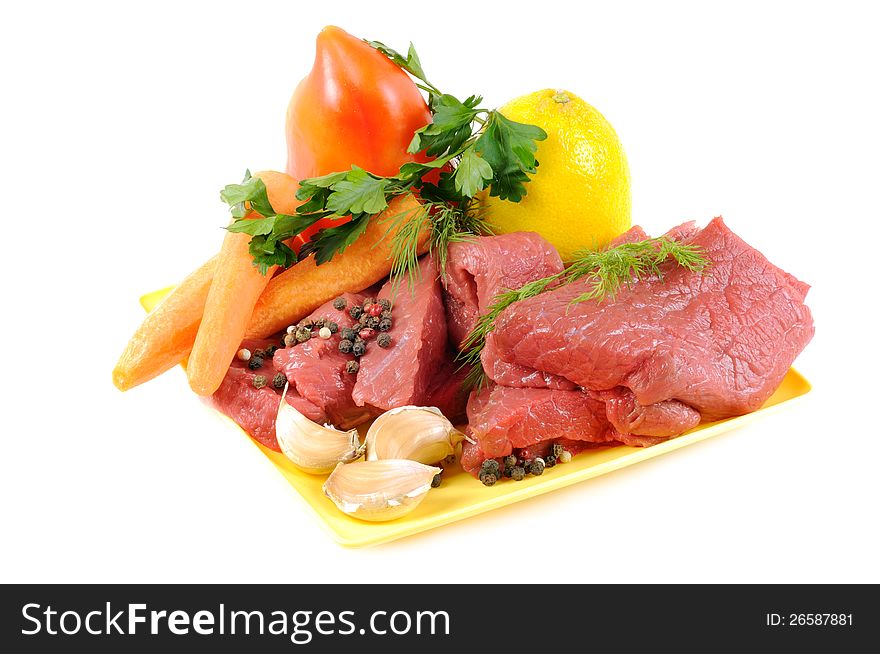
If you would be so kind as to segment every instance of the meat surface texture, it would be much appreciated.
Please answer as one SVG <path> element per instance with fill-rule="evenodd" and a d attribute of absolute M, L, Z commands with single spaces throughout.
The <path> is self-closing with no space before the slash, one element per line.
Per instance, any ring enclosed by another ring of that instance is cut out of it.
<path fill-rule="evenodd" d="M 445 315 L 437 269 L 432 256 L 426 255 L 420 260 L 419 275 L 412 288 L 405 281 L 397 290 L 397 299 L 391 281 L 383 286 L 379 294 L 379 299 L 387 299 L 393 302 L 393 325 L 389 333 L 393 342 L 389 348 L 380 348 L 375 341 L 371 341 L 365 355 L 360 358 L 360 369 L 351 395 L 358 406 L 382 411 L 405 405 L 425 405 L 428 401 L 432 383 L 446 356 L 447 336 Z"/>
<path fill-rule="evenodd" d="M 582 389 L 620 393 L 612 403 L 611 414 L 616 424 L 650 437 L 688 425 L 697 418 L 680 404 L 698 411 L 704 421 L 743 414 L 758 409 L 778 387 L 791 364 L 814 335 L 812 316 L 803 302 L 809 287 L 780 269 L 728 229 L 720 217 L 699 230 L 689 223 L 672 230 L 669 236 L 703 248 L 712 266 L 702 275 L 668 262 L 662 266 L 662 276 L 635 281 L 611 299 L 570 304 L 573 299 L 589 289 L 586 282 L 575 282 L 512 305 L 500 315 L 484 349 L 484 364 L 496 359 L 567 379 Z"/>
<path fill-rule="evenodd" d="M 497 236 L 476 238 L 468 241 L 453 243 L 449 246 L 446 269 L 445 292 L 450 338 L 455 345 L 459 347 L 476 325 L 479 316 L 487 312 L 497 294 L 505 290 L 518 289 L 526 283 L 560 272 L 563 268 L 559 254 L 551 244 L 535 232 L 516 232 Z"/>
<path fill-rule="evenodd" d="M 356 376 L 346 371 L 346 364 L 353 357 L 341 353 L 338 348 L 342 329 L 355 323 L 346 310 L 336 310 L 331 302 L 327 302 L 308 317 L 314 319 L 324 318 L 337 323 L 340 331 L 326 339 L 314 337 L 303 343 L 276 351 L 273 362 L 275 369 L 284 373 L 290 384 L 288 392 L 289 401 L 295 408 L 299 404 L 296 398 L 300 398 L 315 406 L 324 417 L 320 422 L 328 422 L 340 429 L 348 429 L 368 420 L 374 413 L 353 401 L 352 397 Z M 363 296 L 345 293 L 342 297 L 346 300 L 346 308 L 363 303 Z M 300 412 L 314 420 L 309 413 Z"/>
<path fill-rule="evenodd" d="M 545 440 L 563 437 L 571 440 L 601 443 L 615 440 L 616 435 L 606 416 L 605 404 L 602 400 L 580 391 L 528 388 L 513 388 L 495 385 L 472 394 L 467 408 L 469 436 L 479 444 L 482 455 L 486 458 L 494 458 L 508 455 L 515 449 L 525 448 Z"/>
<path fill-rule="evenodd" d="M 460 347 L 477 323 L 480 316 L 488 312 L 497 294 L 507 290 L 518 289 L 527 283 L 561 272 L 564 266 L 555 248 L 535 232 L 515 232 L 498 236 L 483 237 L 450 245 L 446 268 L 445 295 L 450 337 L 454 345 Z M 489 374 L 498 384 L 517 387 L 541 387 L 572 390 L 576 386 L 564 378 L 521 366 L 514 362 L 494 359 Z"/>

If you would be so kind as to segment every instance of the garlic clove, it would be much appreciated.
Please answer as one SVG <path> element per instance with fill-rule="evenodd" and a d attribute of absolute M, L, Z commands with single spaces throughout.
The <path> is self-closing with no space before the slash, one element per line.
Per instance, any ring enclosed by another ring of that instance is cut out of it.
<path fill-rule="evenodd" d="M 370 427 L 365 438 L 367 460 L 398 459 L 409 459 L 426 464 L 437 463 L 455 452 L 455 447 L 464 439 L 464 434 L 456 429 L 448 419 L 435 407 L 404 406 L 389 410 L 378 417 Z"/>
<path fill-rule="evenodd" d="M 399 518 L 413 511 L 421 502 L 431 488 L 431 482 L 441 469 L 409 460 L 397 459 L 365 461 L 337 465 L 323 486 L 324 494 L 332 500 L 341 511 L 353 517 L 367 521 L 386 521 Z"/>
<path fill-rule="evenodd" d="M 285 401 L 288 386 L 285 387 L 276 419 L 276 438 L 284 455 L 300 469 L 311 474 L 322 474 L 330 472 L 340 462 L 346 463 L 359 459 L 365 448 L 360 442 L 358 430 L 340 431 L 328 425 L 324 426 L 310 420 Z"/>

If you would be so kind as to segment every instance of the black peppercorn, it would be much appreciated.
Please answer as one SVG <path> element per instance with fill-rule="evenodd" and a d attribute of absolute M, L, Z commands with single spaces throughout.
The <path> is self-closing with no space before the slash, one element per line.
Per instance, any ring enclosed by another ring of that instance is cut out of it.
<path fill-rule="evenodd" d="M 378 335 L 377 340 L 377 345 L 382 348 L 390 347 L 392 340 L 390 334 L 383 332 Z"/>
<path fill-rule="evenodd" d="M 551 447 L 550 453 L 556 460 L 560 457 L 564 449 L 562 445 L 558 443 L 554 443 Z"/>
<path fill-rule="evenodd" d="M 381 312 L 380 317 L 380 318 L 385 319 L 392 319 L 392 315 L 393 315 L 391 310 L 385 310 Z"/>
<path fill-rule="evenodd" d="M 298 328 L 297 329 L 295 334 L 297 342 L 302 343 L 307 341 L 311 339 L 312 333 L 311 328 L 303 326 Z"/>
<path fill-rule="evenodd" d="M 360 357 L 364 355 L 366 351 L 366 344 L 363 340 L 358 340 L 353 343 L 351 353 L 356 357 Z"/>
<path fill-rule="evenodd" d="M 256 370 L 262 367 L 264 363 L 264 358 L 257 356 L 252 356 L 248 362 L 248 368 L 251 370 Z"/>
<path fill-rule="evenodd" d="M 357 331 L 351 328 L 343 328 L 341 331 L 341 335 L 342 339 L 348 340 L 353 342 L 357 336 Z"/>
<path fill-rule="evenodd" d="M 520 481 L 524 479 L 526 473 L 524 468 L 520 466 L 516 466 L 511 469 L 511 477 L 516 481 Z"/>
<path fill-rule="evenodd" d="M 441 484 L 441 474 L 439 473 L 433 477 L 431 484 L 431 487 L 434 488 L 439 487 Z"/>
<path fill-rule="evenodd" d="M 349 360 L 346 364 L 346 372 L 350 374 L 356 374 L 359 370 L 359 362 L 355 360 Z"/>
<path fill-rule="evenodd" d="M 481 472 L 484 471 L 492 473 L 497 475 L 499 471 L 500 467 L 498 461 L 494 459 L 487 459 L 482 462 L 481 467 Z"/>
<path fill-rule="evenodd" d="M 484 471 L 479 474 L 479 478 L 482 483 L 487 486 L 491 486 L 495 484 L 498 478 L 497 475 L 489 472 Z"/>
<path fill-rule="evenodd" d="M 380 306 L 385 310 L 390 310 L 392 306 L 390 301 L 385 298 L 383 298 L 379 300 L 379 302 Z"/>
<path fill-rule="evenodd" d="M 532 475 L 538 476 L 542 474 L 544 470 L 545 466 L 545 460 L 539 457 L 531 461 L 527 469 Z"/>
<path fill-rule="evenodd" d="M 333 302 L 333 307 L 338 310 L 344 310 L 346 306 L 346 300 L 342 297 L 337 297 Z"/>
<path fill-rule="evenodd" d="M 339 331 L 339 327 L 337 323 L 335 322 L 330 322 L 326 324 L 326 327 L 330 330 L 331 334 L 335 334 Z"/>
<path fill-rule="evenodd" d="M 352 318 L 356 320 L 360 318 L 363 313 L 363 308 L 357 305 L 353 305 L 349 310 L 349 314 Z"/>
<path fill-rule="evenodd" d="M 382 318 L 378 323 L 377 328 L 380 331 L 385 332 L 390 330 L 393 324 L 391 320 L 386 318 Z"/>
<path fill-rule="evenodd" d="M 275 388 L 280 389 L 284 388 L 285 384 L 287 383 L 287 379 L 284 374 L 279 372 L 273 377 L 272 384 Z"/>
<path fill-rule="evenodd" d="M 345 339 L 343 338 L 339 343 L 338 347 L 339 351 L 345 354 L 352 352 L 353 344 L 352 340 Z"/>
<path fill-rule="evenodd" d="M 378 329 L 381 319 L 377 316 L 369 316 L 365 324 L 366 327 L 373 329 Z"/>
<path fill-rule="evenodd" d="M 556 465 L 557 461 L 557 457 L 556 457 L 551 454 L 544 458 L 545 466 L 545 468 L 550 468 Z"/>

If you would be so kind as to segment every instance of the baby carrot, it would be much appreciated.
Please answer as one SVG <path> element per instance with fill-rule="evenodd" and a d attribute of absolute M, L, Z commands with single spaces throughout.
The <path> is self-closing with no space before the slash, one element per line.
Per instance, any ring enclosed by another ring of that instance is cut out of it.
<path fill-rule="evenodd" d="M 202 396 L 212 395 L 219 387 L 242 340 L 255 303 L 269 282 L 277 266 L 270 267 L 264 276 L 255 266 L 249 250 L 250 235 L 228 232 L 218 257 L 214 277 L 206 299 L 204 312 L 187 365 L 187 373 L 191 389 Z M 295 198 L 297 182 L 284 173 L 257 173 L 264 182 L 270 203 L 277 212 L 291 214 L 295 212 L 298 202 Z"/>
<path fill-rule="evenodd" d="M 180 363 L 190 352 L 197 333 L 214 272 L 216 261 L 215 256 L 192 273 L 175 288 L 146 318 L 132 337 L 113 371 L 113 382 L 120 390 L 125 391 L 151 379 Z"/>
<path fill-rule="evenodd" d="M 309 314 L 322 304 L 344 292 L 359 292 L 387 277 L 391 269 L 391 234 L 386 235 L 389 226 L 381 218 L 416 210 L 421 205 L 412 195 L 394 198 L 384 213 L 371 219 L 364 233 L 341 253 L 335 255 L 330 261 L 318 266 L 312 257 L 306 258 L 275 277 L 268 284 L 254 307 L 246 333 L 246 338 L 264 338 L 282 330 Z M 426 228 L 420 236 L 419 254 L 427 250 L 430 231 Z"/>

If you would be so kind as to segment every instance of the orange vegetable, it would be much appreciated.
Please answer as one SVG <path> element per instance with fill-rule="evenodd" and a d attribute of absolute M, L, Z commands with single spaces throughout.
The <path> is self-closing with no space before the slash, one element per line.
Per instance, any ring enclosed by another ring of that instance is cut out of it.
<path fill-rule="evenodd" d="M 192 273 L 171 292 L 146 318 L 131 339 L 113 371 L 113 382 L 120 390 L 125 391 L 149 380 L 179 364 L 190 352 L 202 318 L 205 303 L 212 281 L 217 257 L 214 257 Z"/>
<path fill-rule="evenodd" d="M 389 224 L 382 218 L 419 210 L 420 204 L 412 195 L 396 197 L 384 212 L 371 220 L 365 231 L 353 244 L 324 264 L 317 266 L 313 257 L 306 258 L 272 279 L 254 307 L 246 334 L 246 338 L 264 338 L 282 330 L 309 314 L 321 305 L 344 292 L 359 292 L 387 277 L 391 269 L 391 245 L 394 229 L 389 233 Z M 419 254 L 427 252 L 430 229 L 426 227 L 420 235 Z"/>
<path fill-rule="evenodd" d="M 290 101 L 287 113 L 288 174 L 299 180 L 351 169 L 352 163 L 376 175 L 389 176 L 397 174 L 401 165 L 410 161 L 427 161 L 426 156 L 408 154 L 407 150 L 415 131 L 431 122 L 432 116 L 418 88 L 405 72 L 368 44 L 337 27 L 329 26 L 320 31 L 316 41 L 316 55 L 312 71 L 298 85 Z M 302 236 L 302 244 L 317 230 L 332 225 L 328 219 L 309 228 Z"/>
<path fill-rule="evenodd" d="M 242 340 L 254 306 L 277 268 L 273 266 L 263 276 L 255 266 L 249 250 L 250 235 L 228 232 L 217 260 L 214 276 L 206 301 L 204 312 L 187 365 L 187 373 L 191 389 L 201 396 L 212 395 L 219 387 Z M 296 181 L 283 173 L 257 173 L 266 186 L 270 203 L 278 213 L 294 213 L 298 204 L 295 198 Z M 259 216 L 252 213 L 250 217 Z"/>

